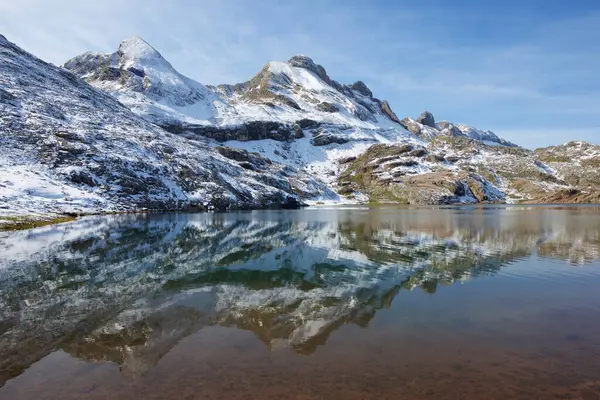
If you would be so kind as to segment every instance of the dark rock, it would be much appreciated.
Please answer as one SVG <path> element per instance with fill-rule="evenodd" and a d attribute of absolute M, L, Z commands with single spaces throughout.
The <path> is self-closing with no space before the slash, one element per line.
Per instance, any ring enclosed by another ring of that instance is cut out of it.
<path fill-rule="evenodd" d="M 354 156 L 349 156 L 351 157 L 347 157 L 339 159 L 338 162 L 341 165 L 349 163 L 356 160 L 358 158 Z"/>
<path fill-rule="evenodd" d="M 415 157 L 424 157 L 426 154 L 427 156 L 427 150 L 423 149 L 424 148 L 420 148 L 412 151 L 409 155 Z"/>
<path fill-rule="evenodd" d="M 294 100 L 287 96 L 280 95 L 276 95 L 273 99 L 275 101 L 281 104 L 287 105 L 288 106 L 297 110 L 301 110 L 301 108 Z"/>
<path fill-rule="evenodd" d="M 348 195 L 354 193 L 355 190 L 350 186 L 342 186 L 338 191 L 339 194 L 342 195 Z"/>
<path fill-rule="evenodd" d="M 323 146 L 335 143 L 338 144 L 343 144 L 348 142 L 350 141 L 346 138 L 334 135 L 328 134 L 321 134 L 312 139 L 311 142 L 314 146 Z"/>
<path fill-rule="evenodd" d="M 320 123 L 316 121 L 309 119 L 302 119 L 297 121 L 296 122 L 296 123 L 300 128 L 305 129 L 310 129 L 315 128 L 320 126 Z"/>
<path fill-rule="evenodd" d="M 240 162 L 239 165 L 243 168 L 247 170 L 256 171 L 256 167 L 252 164 L 249 162 Z"/>
<path fill-rule="evenodd" d="M 458 156 L 454 156 L 450 155 L 452 156 L 447 156 L 446 155 L 445 160 L 449 162 L 454 163 L 458 161 L 459 161 L 460 158 Z"/>
<path fill-rule="evenodd" d="M 223 146 L 214 148 L 218 153 L 229 159 L 239 162 L 241 167 L 250 170 L 256 171 L 261 169 L 265 169 L 272 164 L 272 161 L 265 157 L 264 157 L 257 153 L 251 152 L 246 151 L 246 150 Z"/>
<path fill-rule="evenodd" d="M 417 122 L 421 123 L 423 125 L 430 126 L 428 127 L 436 128 L 435 121 L 433 114 L 427 111 L 425 111 L 417 118 Z"/>
<path fill-rule="evenodd" d="M 397 145 L 393 147 L 394 151 L 393 150 L 394 154 L 403 154 L 412 151 L 414 148 L 414 146 L 410 144 L 404 144 L 402 145 Z"/>
<path fill-rule="evenodd" d="M 328 84 L 331 84 L 331 80 L 327 74 L 325 69 L 322 65 L 317 65 L 312 59 L 306 56 L 300 55 L 295 55 L 288 60 L 288 64 L 292 65 L 292 66 L 306 69 L 314 73 L 318 76 L 324 81 Z"/>
<path fill-rule="evenodd" d="M 139 77 L 143 78 L 145 77 L 145 73 L 143 70 L 137 69 L 133 67 L 129 67 L 131 68 L 128 68 L 128 71 Z"/>
<path fill-rule="evenodd" d="M 446 161 L 444 157 L 440 155 L 434 154 L 429 154 L 431 155 L 427 156 L 426 160 L 430 162 L 442 162 Z"/>
<path fill-rule="evenodd" d="M 386 164 L 386 167 L 390 169 L 392 169 L 401 166 L 407 167 L 414 166 L 419 164 L 417 161 L 413 160 L 407 160 L 403 161 L 399 161 L 391 162 L 388 164 Z"/>
<path fill-rule="evenodd" d="M 105 67 L 100 70 L 95 78 L 99 80 L 100 81 L 114 81 L 120 79 L 122 73 L 120 69 L 112 67 Z"/>
<path fill-rule="evenodd" d="M 96 187 L 97 183 L 91 175 L 84 171 L 74 171 L 69 175 L 69 179 L 74 183 L 79 184 L 83 184 L 87 185 L 91 187 Z"/>
<path fill-rule="evenodd" d="M 371 90 L 367 87 L 365 83 L 361 81 L 358 81 L 351 85 L 352 89 L 358 92 L 367 97 L 372 98 L 373 96 Z"/>
<path fill-rule="evenodd" d="M 391 120 L 400 124 L 402 124 L 400 120 L 397 116 L 392 110 L 389 104 L 385 99 L 384 101 L 382 101 L 380 105 L 381 107 L 381 112 L 385 115 Z"/>
<path fill-rule="evenodd" d="M 232 140 L 247 141 L 269 139 L 280 141 L 287 141 L 304 137 L 300 124 L 288 124 L 271 121 L 252 121 L 239 126 L 229 127 L 221 127 L 202 125 L 168 125 L 162 124 L 161 127 L 171 133 L 178 134 L 183 134 L 190 132 L 205 137 L 211 138 L 221 142 Z"/>
<path fill-rule="evenodd" d="M 326 102 L 322 102 L 317 105 L 317 108 L 323 111 L 331 113 L 339 112 L 339 108 L 335 105 L 331 103 Z"/>
<path fill-rule="evenodd" d="M 0 102 L 5 103 L 14 104 L 14 102 L 16 99 L 16 97 L 10 93 L 0 88 Z"/>

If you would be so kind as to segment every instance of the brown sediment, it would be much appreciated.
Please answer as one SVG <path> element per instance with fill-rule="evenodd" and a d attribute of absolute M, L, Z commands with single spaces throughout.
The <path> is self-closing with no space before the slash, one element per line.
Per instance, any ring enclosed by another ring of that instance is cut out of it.
<path fill-rule="evenodd" d="M 319 351 L 310 356 L 300 356 L 288 350 L 269 351 L 251 333 L 229 328 L 210 328 L 202 330 L 180 342 L 150 371 L 137 379 L 132 379 L 119 371 L 116 365 L 108 363 L 86 363 L 60 352 L 47 357 L 25 374 L 0 389 L 0 398 L 15 400 L 43 399 L 94 400 L 113 398 L 126 399 L 425 399 L 498 399 L 600 399 L 600 350 L 591 334 L 599 323 L 583 322 L 573 329 L 581 333 L 570 333 L 569 325 L 575 323 L 585 314 L 580 314 L 562 323 L 547 321 L 523 328 L 527 335 L 549 330 L 548 337 L 523 341 L 516 337 L 516 343 L 510 343 L 495 335 L 483 332 L 466 335 L 446 333 L 441 329 L 426 329 L 421 333 L 414 329 L 407 331 L 398 328 L 369 330 L 350 326 L 343 335 L 335 336 Z"/>

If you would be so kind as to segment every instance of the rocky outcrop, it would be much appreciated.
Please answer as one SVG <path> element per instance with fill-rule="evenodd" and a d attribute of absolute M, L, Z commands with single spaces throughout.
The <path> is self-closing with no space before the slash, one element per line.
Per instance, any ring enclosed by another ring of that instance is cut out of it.
<path fill-rule="evenodd" d="M 325 133 L 320 133 L 311 139 L 311 144 L 315 146 L 325 146 L 331 144 L 342 144 L 350 142 L 348 139 L 343 137 Z"/>
<path fill-rule="evenodd" d="M 426 147 L 411 144 L 399 145 L 374 145 L 357 158 L 342 164 L 342 171 L 337 182 L 339 192 L 350 197 L 360 195 L 369 197 L 370 201 L 415 204 L 431 204 L 495 202 L 525 202 L 530 203 L 569 202 L 574 203 L 593 202 L 600 198 L 600 181 L 593 157 L 600 158 L 600 147 L 578 142 L 555 148 L 538 149 L 535 153 L 518 147 L 502 146 L 490 146 L 466 137 L 449 134 L 436 136 Z M 448 124 L 442 130 L 449 131 L 452 126 Z M 579 152 L 581 162 L 575 161 Z"/>
<path fill-rule="evenodd" d="M 330 85 L 332 82 L 323 66 L 317 64 L 309 57 L 301 55 L 297 55 L 290 58 L 287 62 L 292 66 L 306 69 L 314 73 L 318 76 L 325 82 Z"/>
<path fill-rule="evenodd" d="M 423 125 L 428 126 L 432 128 L 436 128 L 435 120 L 433 115 L 430 111 L 425 111 L 417 118 L 417 122 Z"/>
<path fill-rule="evenodd" d="M 382 113 L 386 115 L 389 119 L 401 125 L 402 125 L 402 123 L 395 113 L 392 110 L 389 104 L 386 100 L 383 100 L 380 104 Z"/>
<path fill-rule="evenodd" d="M 240 141 L 252 141 L 270 139 L 278 141 L 287 141 L 302 138 L 304 135 L 300 124 L 289 124 L 270 121 L 251 121 L 241 125 L 226 127 L 222 127 L 207 125 L 198 126 L 181 124 L 177 125 L 160 125 L 166 130 L 170 132 L 192 138 L 196 135 L 201 137 L 213 139 L 219 142 L 223 142 L 235 140 Z"/>
<path fill-rule="evenodd" d="M 411 204 L 448 204 L 465 202 L 469 203 L 488 202 L 505 202 L 505 195 L 493 184 L 478 174 L 465 171 L 457 174 L 444 167 L 445 159 L 439 154 L 431 154 L 431 158 L 424 158 L 432 150 L 412 145 L 375 145 L 370 148 L 362 155 L 348 164 L 338 181 L 343 193 L 350 195 L 354 193 L 362 193 L 367 195 L 371 202 L 387 202 Z M 438 164 L 435 168 L 430 165 L 434 163 Z"/>
<path fill-rule="evenodd" d="M 352 89 L 367 97 L 372 98 L 373 94 L 371 90 L 369 89 L 365 83 L 361 81 L 358 81 L 351 85 Z"/>
<path fill-rule="evenodd" d="M 439 136 L 443 136 L 462 137 L 489 144 L 495 144 L 506 147 L 519 147 L 514 144 L 504 139 L 497 136 L 494 132 L 487 130 L 482 130 L 463 124 L 456 124 L 446 121 L 435 122 L 433 115 L 429 111 L 424 111 L 417 120 L 407 117 L 401 120 L 400 123 L 403 127 L 415 135 L 425 140 L 429 141 Z"/>

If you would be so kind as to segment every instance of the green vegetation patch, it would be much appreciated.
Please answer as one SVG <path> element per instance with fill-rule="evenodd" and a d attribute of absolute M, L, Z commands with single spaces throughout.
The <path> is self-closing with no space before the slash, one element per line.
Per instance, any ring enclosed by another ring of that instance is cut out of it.
<path fill-rule="evenodd" d="M 72 221 L 76 219 L 76 216 L 61 215 L 63 216 L 51 217 L 25 216 L 0 216 L 0 231 L 21 230 L 25 230 L 50 225 Z"/>

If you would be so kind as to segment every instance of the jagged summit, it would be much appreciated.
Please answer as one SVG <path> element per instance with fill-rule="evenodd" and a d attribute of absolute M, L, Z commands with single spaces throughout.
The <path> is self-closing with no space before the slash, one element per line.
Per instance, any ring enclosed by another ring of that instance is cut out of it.
<path fill-rule="evenodd" d="M 72 59 L 65 63 L 64 67 L 94 86 L 113 95 L 139 115 L 147 117 L 150 121 L 160 124 L 164 119 L 164 107 L 173 107 L 177 108 L 195 105 L 194 109 L 186 116 L 169 117 L 170 120 L 187 119 L 199 124 L 207 124 L 214 111 L 211 103 L 213 99 L 212 93 L 203 85 L 180 74 L 158 51 L 139 36 L 133 36 L 122 41 L 117 51 L 111 54 L 107 53 L 85 53 Z"/>
<path fill-rule="evenodd" d="M 428 111 L 423 111 L 417 119 L 406 117 L 399 122 L 409 131 L 415 135 L 426 140 L 431 140 L 439 136 L 464 137 L 482 142 L 493 146 L 497 145 L 511 147 L 517 147 L 517 145 L 497 136 L 494 132 L 487 130 L 482 130 L 463 124 L 457 124 L 447 121 L 442 121 L 436 122 L 434 115 Z"/>

